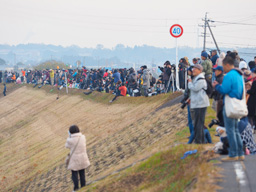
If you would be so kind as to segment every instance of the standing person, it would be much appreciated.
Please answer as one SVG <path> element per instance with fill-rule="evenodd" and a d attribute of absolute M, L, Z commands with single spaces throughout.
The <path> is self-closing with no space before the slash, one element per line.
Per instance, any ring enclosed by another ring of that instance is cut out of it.
<path fill-rule="evenodd" d="M 149 70 L 148 70 L 146 65 L 144 66 L 143 67 L 143 76 L 142 74 L 143 85 L 142 87 L 144 92 L 144 96 L 147 96 L 148 94 L 148 90 L 150 87 L 150 74 Z"/>
<path fill-rule="evenodd" d="M 228 56 L 223 60 L 223 64 L 224 72 L 227 73 L 224 77 L 223 81 L 221 86 L 217 81 L 213 81 L 213 87 L 220 93 L 224 95 L 229 95 L 229 97 L 234 98 L 241 100 L 243 95 L 243 79 L 242 72 L 234 67 L 234 63 L 235 63 L 234 59 Z M 238 128 L 238 119 L 231 118 L 227 117 L 225 109 L 225 97 L 224 100 L 224 104 L 223 111 L 224 123 L 226 130 L 227 135 L 229 144 L 229 157 L 222 159 L 223 162 L 229 161 L 244 160 L 244 157 L 243 146 L 240 134 Z"/>
<path fill-rule="evenodd" d="M 252 74 L 252 76 L 253 82 L 251 87 L 247 92 L 248 95 L 249 93 L 249 97 L 247 105 L 248 105 L 248 118 L 251 125 L 255 129 L 256 113 L 256 68 Z"/>
<path fill-rule="evenodd" d="M 77 125 L 71 125 L 69 129 L 69 137 L 68 137 L 66 142 L 65 147 L 70 149 L 71 153 L 70 162 L 69 160 L 68 168 L 72 173 L 72 180 L 74 184 L 74 191 L 78 190 L 79 188 L 79 184 L 78 173 L 80 177 L 80 180 L 81 188 L 85 186 L 86 184 L 85 174 L 85 170 L 89 165 L 90 167 L 90 162 L 87 154 L 86 147 L 86 140 L 85 136 L 80 133 L 80 131 Z"/>
<path fill-rule="evenodd" d="M 223 109 L 223 95 L 218 92 L 215 90 L 214 89 L 213 96 L 214 101 L 213 103 L 213 107 L 216 111 L 216 116 L 221 124 L 223 123 L 223 117 L 222 113 Z M 224 70 L 222 66 L 217 66 L 217 67 L 213 69 L 215 74 L 216 80 L 220 85 L 222 84 L 224 76 L 223 71 L 224 73 Z"/>
<path fill-rule="evenodd" d="M 168 88 L 167 85 L 168 87 L 168 82 L 171 75 L 171 63 L 168 61 L 167 60 L 164 64 L 164 67 L 159 67 L 159 68 L 163 73 L 163 81 L 165 86 L 165 90 L 166 88 L 168 93 L 170 90 L 170 84 Z"/>
<path fill-rule="evenodd" d="M 213 67 L 216 63 L 219 57 L 217 54 L 217 50 L 212 50 L 211 55 L 211 59 Z"/>
<path fill-rule="evenodd" d="M 119 70 L 114 70 L 114 74 L 111 76 L 114 78 L 114 82 L 115 84 L 119 81 L 121 80 L 121 74 L 117 71 Z"/>
<path fill-rule="evenodd" d="M 53 87 L 54 83 L 54 70 L 52 69 L 48 70 L 50 71 L 50 83 Z"/>
<path fill-rule="evenodd" d="M 205 78 L 209 80 L 212 80 L 212 63 L 210 59 L 208 59 L 208 55 L 207 52 L 203 51 L 205 52 L 202 52 L 201 57 L 202 61 L 201 65 L 203 66 L 203 71 L 205 74 Z"/>
<path fill-rule="evenodd" d="M 6 96 L 7 88 L 6 89 L 6 84 L 4 82 L 3 86 L 4 85 L 3 95 Z"/>
<path fill-rule="evenodd" d="M 0 71 L 0 83 L 2 83 L 2 71 Z"/>
<path fill-rule="evenodd" d="M 190 90 L 191 95 L 190 96 L 191 117 L 193 122 L 195 143 L 197 144 L 201 144 L 205 143 L 204 138 L 204 126 L 206 111 L 208 106 L 210 105 L 208 97 L 206 93 L 207 85 L 206 81 L 202 72 L 203 68 L 200 64 L 196 64 L 193 68 L 193 72 L 192 72 L 194 77 L 193 80 L 189 79 L 188 82 L 188 87 Z"/>

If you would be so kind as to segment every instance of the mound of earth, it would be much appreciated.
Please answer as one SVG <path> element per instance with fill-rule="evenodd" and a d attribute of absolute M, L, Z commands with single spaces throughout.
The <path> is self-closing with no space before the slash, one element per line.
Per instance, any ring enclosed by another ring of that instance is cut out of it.
<path fill-rule="evenodd" d="M 179 93 L 170 95 L 163 95 L 147 98 L 142 97 L 138 98 L 118 98 L 117 102 L 110 104 L 107 101 L 111 95 L 99 93 L 94 93 L 89 96 L 82 95 L 82 90 L 76 90 L 72 93 L 68 95 L 62 94 L 59 100 L 56 100 L 56 91 L 49 93 L 49 88 L 34 89 L 30 86 L 22 86 L 8 94 L 8 97 L 0 97 L 0 148 L 1 160 L 0 158 L 1 191 L 27 191 L 31 192 L 36 191 L 72 191 L 71 172 L 65 169 L 64 160 L 70 150 L 64 148 L 70 125 L 75 124 L 79 126 L 82 133 L 86 135 L 88 153 L 91 165 L 86 171 L 86 178 L 87 182 L 91 182 L 111 173 L 141 159 L 149 156 L 156 152 L 173 144 L 175 138 L 175 133 L 186 126 L 186 110 L 182 110 L 176 103 L 170 102 L 169 106 L 163 104 L 181 95 Z"/>

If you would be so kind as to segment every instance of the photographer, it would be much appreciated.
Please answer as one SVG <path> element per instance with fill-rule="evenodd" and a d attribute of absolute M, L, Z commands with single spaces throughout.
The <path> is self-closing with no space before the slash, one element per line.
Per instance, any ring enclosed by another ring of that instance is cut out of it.
<path fill-rule="evenodd" d="M 193 69 L 192 73 L 194 77 L 193 80 L 191 79 L 188 80 L 188 87 L 190 91 L 191 95 L 190 97 L 191 115 L 194 127 L 195 141 L 196 144 L 203 144 L 204 142 L 204 126 L 206 111 L 207 107 L 210 105 L 208 97 L 206 93 L 207 88 L 207 84 L 203 73 L 202 74 L 203 68 L 200 64 L 196 64 Z"/>
<path fill-rule="evenodd" d="M 171 62 L 167 61 L 164 63 L 164 67 L 162 67 L 158 66 L 159 69 L 163 72 L 163 76 L 162 79 L 164 83 L 165 87 L 165 89 L 169 89 L 167 91 L 168 93 L 170 90 L 170 84 L 168 88 L 167 88 L 169 79 L 171 75 L 171 68 L 172 68 L 170 63 Z"/>

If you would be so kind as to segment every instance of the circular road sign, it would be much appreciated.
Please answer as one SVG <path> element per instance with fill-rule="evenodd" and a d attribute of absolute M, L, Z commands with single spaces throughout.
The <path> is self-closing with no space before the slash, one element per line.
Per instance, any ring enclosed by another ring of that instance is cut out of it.
<path fill-rule="evenodd" d="M 170 29 L 170 33 L 174 38 L 178 38 L 182 36 L 183 32 L 183 29 L 181 25 L 177 24 L 173 25 L 172 25 Z"/>

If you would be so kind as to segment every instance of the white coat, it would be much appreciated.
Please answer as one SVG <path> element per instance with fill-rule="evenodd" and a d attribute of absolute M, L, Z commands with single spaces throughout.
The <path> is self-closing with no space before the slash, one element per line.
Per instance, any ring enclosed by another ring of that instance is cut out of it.
<path fill-rule="evenodd" d="M 68 137 L 66 142 L 65 147 L 70 149 L 71 150 L 70 153 L 71 154 L 77 144 L 77 146 L 70 159 L 69 166 L 68 164 L 68 169 L 75 171 L 78 171 L 87 168 L 90 164 L 86 149 L 86 140 L 85 136 L 80 133 L 71 134 L 71 137 Z M 79 141 L 79 143 L 78 141 L 79 137 L 81 137 Z M 76 143 L 78 142 L 78 144 Z"/>
<path fill-rule="evenodd" d="M 207 89 L 207 85 L 206 80 L 201 79 L 199 80 L 197 79 L 201 78 L 205 78 L 203 73 L 202 73 L 195 77 L 194 77 L 193 81 L 188 83 L 188 87 L 190 90 L 190 98 L 191 100 L 190 105 L 191 109 L 196 108 L 204 108 L 210 106 L 209 99 L 207 95 L 205 90 Z"/>

